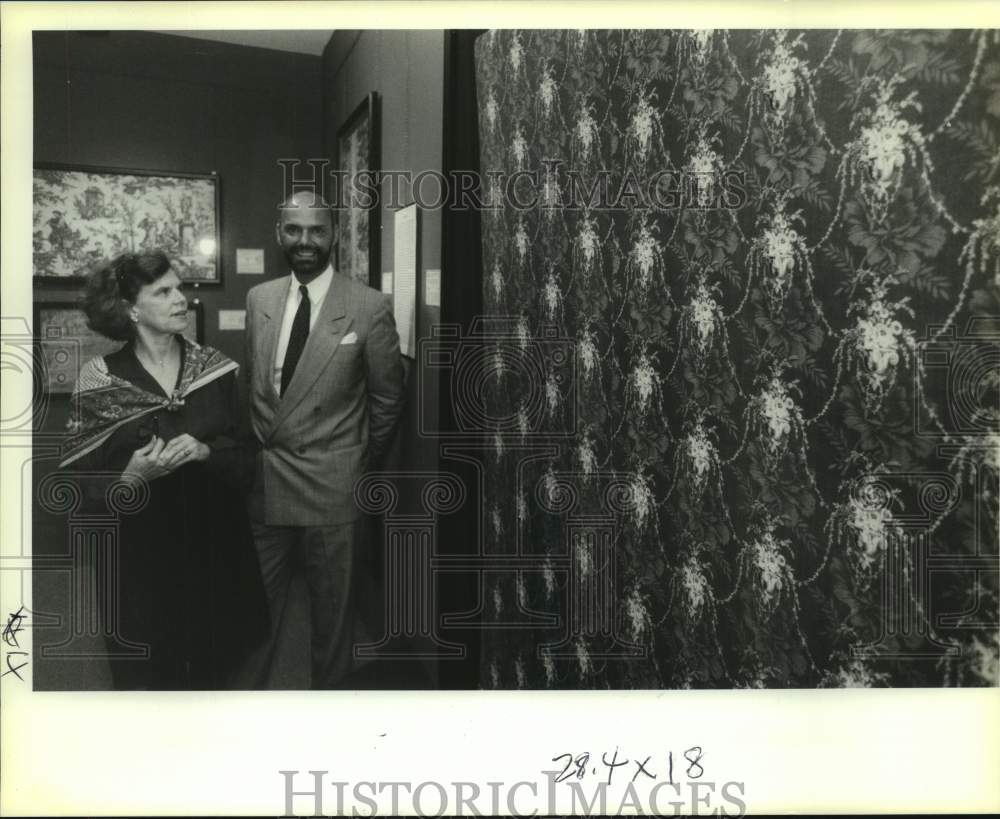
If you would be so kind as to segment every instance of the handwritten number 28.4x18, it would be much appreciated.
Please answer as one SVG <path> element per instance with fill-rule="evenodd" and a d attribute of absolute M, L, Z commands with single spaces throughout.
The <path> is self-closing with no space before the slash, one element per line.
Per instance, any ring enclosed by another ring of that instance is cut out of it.
<path fill-rule="evenodd" d="M 589 752 L 583 752 L 574 757 L 571 753 L 564 753 L 552 758 L 553 763 L 564 759 L 564 767 L 554 781 L 558 783 L 574 777 L 581 781 L 588 774 L 597 775 L 597 763 L 591 764 L 591 756 Z M 696 780 L 703 776 L 704 770 L 701 761 L 704 755 L 703 750 L 700 746 L 693 746 L 683 751 L 682 756 L 687 765 L 684 771 L 687 779 Z M 611 756 L 606 752 L 601 755 L 601 763 L 607 770 L 607 783 L 611 784 L 615 769 L 629 765 L 630 759 L 619 760 L 617 747 Z M 642 760 L 631 760 L 635 767 L 631 781 L 635 781 L 640 775 L 656 780 L 655 765 L 649 763 L 653 756 L 648 756 Z M 674 752 L 670 750 L 667 754 L 666 767 L 667 781 L 674 785 Z M 685 764 L 678 759 L 680 765 Z"/>

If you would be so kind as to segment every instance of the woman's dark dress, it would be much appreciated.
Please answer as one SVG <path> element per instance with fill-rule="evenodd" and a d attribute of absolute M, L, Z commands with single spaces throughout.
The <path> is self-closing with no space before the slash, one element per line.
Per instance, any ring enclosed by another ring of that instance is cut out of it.
<path fill-rule="evenodd" d="M 229 373 L 189 394 L 181 408 L 150 413 L 118 429 L 98 450 L 80 461 L 82 468 L 122 473 L 133 453 L 155 434 L 166 442 L 185 432 L 211 447 L 208 461 L 188 463 L 169 474 L 149 482 L 150 500 L 138 513 L 121 516 L 119 560 L 119 632 L 126 641 L 150 646 L 149 659 L 115 658 L 110 661 L 115 689 L 208 689 L 228 687 L 229 675 L 268 630 L 268 612 L 244 499 L 254 472 L 254 445 L 241 422 L 235 373 Z M 151 393 L 167 397 L 158 382 L 138 363 L 132 343 L 104 358 L 109 372 Z"/>

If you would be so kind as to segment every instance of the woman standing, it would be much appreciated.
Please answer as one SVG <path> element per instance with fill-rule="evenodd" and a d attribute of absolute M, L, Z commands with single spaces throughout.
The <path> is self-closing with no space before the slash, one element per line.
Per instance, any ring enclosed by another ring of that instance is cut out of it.
<path fill-rule="evenodd" d="M 238 365 L 218 351 L 186 340 L 187 302 L 167 257 L 159 251 L 119 256 L 89 276 L 84 303 L 89 326 L 109 338 L 127 342 L 118 352 L 92 359 L 83 366 L 74 393 L 68 440 L 61 466 L 106 473 L 106 478 L 84 477 L 89 497 L 103 496 L 103 485 L 117 477 L 148 484 L 148 501 L 138 512 L 121 517 L 117 559 L 119 580 L 118 625 L 121 639 L 150 647 L 145 659 L 112 658 L 110 662 L 115 689 L 204 689 L 229 687 L 235 667 L 267 632 L 268 614 L 243 498 L 253 478 L 255 447 L 252 436 L 242 434 L 236 377 Z"/>

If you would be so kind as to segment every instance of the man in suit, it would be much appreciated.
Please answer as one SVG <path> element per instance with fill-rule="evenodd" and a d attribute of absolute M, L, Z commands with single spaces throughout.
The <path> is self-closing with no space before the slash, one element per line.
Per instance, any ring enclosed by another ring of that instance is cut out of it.
<path fill-rule="evenodd" d="M 246 328 L 251 423 L 262 449 L 250 505 L 250 515 L 272 616 L 272 640 L 259 660 L 255 685 L 300 687 L 304 676 L 293 669 L 275 668 L 287 634 L 284 620 L 294 566 L 303 565 L 309 597 L 311 688 L 330 688 L 351 671 L 353 638 L 352 578 L 362 521 L 353 499 L 353 485 L 366 469 L 380 462 L 402 408 L 403 370 L 391 304 L 385 295 L 334 271 L 330 259 L 333 240 L 333 213 L 315 194 L 299 191 L 282 204 L 275 232 L 291 273 L 252 288 L 247 297 Z"/>

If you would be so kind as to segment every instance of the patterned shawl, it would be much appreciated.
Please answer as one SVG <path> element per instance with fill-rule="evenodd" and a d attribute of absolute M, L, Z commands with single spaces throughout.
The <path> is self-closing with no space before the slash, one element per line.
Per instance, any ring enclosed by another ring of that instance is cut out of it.
<path fill-rule="evenodd" d="M 184 404 L 186 397 L 198 389 L 239 368 L 236 363 L 217 350 L 185 340 L 186 348 L 182 372 L 178 386 L 169 398 L 154 394 L 110 373 L 103 357 L 91 358 L 82 368 L 73 392 L 71 416 L 67 424 L 68 439 L 64 444 L 60 467 L 65 467 L 99 447 L 119 428 L 133 420 L 161 409 L 175 410 Z"/>

